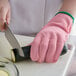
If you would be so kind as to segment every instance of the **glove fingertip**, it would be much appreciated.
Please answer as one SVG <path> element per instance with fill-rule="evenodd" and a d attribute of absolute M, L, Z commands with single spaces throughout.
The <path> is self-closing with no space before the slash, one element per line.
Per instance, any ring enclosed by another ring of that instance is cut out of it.
<path fill-rule="evenodd" d="M 30 57 L 32 61 L 37 61 L 38 59 L 38 55 L 33 52 L 33 48 L 32 50 L 31 48 Z"/>

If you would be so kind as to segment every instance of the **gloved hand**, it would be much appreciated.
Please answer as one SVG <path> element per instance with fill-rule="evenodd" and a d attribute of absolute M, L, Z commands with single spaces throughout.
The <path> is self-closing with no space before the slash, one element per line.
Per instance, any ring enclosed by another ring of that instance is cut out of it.
<path fill-rule="evenodd" d="M 49 21 L 47 25 L 45 25 L 37 35 L 32 43 L 31 52 L 30 54 L 31 56 L 32 61 L 42 62 L 53 63 L 57 61 L 61 53 L 65 42 L 68 38 L 69 34 L 70 33 L 73 21 L 71 17 L 69 15 L 60 13 L 60 14 L 57 15 L 50 20 L 52 21 Z"/>
<path fill-rule="evenodd" d="M 0 0 L 0 31 L 4 31 L 5 30 L 4 26 L 4 22 L 7 22 L 9 25 L 10 19 L 10 5 L 8 0 Z"/>

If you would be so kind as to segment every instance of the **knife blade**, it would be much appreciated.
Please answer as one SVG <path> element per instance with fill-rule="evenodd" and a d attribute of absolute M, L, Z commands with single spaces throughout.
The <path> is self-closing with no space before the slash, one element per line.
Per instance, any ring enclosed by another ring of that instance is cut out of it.
<path fill-rule="evenodd" d="M 6 28 L 5 32 L 5 36 L 8 41 L 12 47 L 14 50 L 14 48 L 18 49 L 20 56 L 24 57 L 24 55 L 23 51 L 18 42 L 14 35 L 8 26 L 8 25 L 5 21 L 4 25 Z"/>

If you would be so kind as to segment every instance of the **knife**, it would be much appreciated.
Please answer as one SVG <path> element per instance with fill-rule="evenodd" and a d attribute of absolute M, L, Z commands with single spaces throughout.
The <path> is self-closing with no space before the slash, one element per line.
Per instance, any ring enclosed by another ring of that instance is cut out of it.
<path fill-rule="evenodd" d="M 15 48 L 18 49 L 19 53 L 20 56 L 24 57 L 24 55 L 23 51 L 18 42 L 14 35 L 8 26 L 8 25 L 5 21 L 4 25 L 6 29 L 5 32 L 5 36 L 8 41 L 14 50 Z"/>

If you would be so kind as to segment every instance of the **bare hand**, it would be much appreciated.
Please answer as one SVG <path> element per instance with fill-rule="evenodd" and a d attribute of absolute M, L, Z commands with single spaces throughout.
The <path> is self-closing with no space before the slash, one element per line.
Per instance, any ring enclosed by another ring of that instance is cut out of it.
<path fill-rule="evenodd" d="M 7 22 L 9 25 L 10 19 L 10 5 L 8 0 L 0 0 L 0 31 L 4 31 L 5 30 L 4 26 L 4 22 Z"/>

